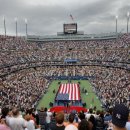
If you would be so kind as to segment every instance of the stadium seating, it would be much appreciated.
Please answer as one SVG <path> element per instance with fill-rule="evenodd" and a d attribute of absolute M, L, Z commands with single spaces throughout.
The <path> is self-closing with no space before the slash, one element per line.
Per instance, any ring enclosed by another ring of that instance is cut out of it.
<path fill-rule="evenodd" d="M 96 78 L 90 80 L 97 94 L 102 102 L 106 107 L 110 107 L 113 103 L 118 102 L 128 103 L 129 96 L 125 96 L 129 94 L 128 87 L 130 83 L 129 80 L 129 72 L 128 74 L 129 67 L 128 65 L 130 57 L 129 56 L 129 52 L 130 34 L 124 34 L 117 39 L 98 40 L 80 41 L 65 41 L 43 42 L 45 43 L 39 42 L 29 42 L 25 39 L 21 37 L 17 38 L 9 36 L 5 38 L 4 36 L 0 36 L 0 47 L 1 51 L 0 60 L 0 80 L 2 101 L 2 105 L 19 105 L 19 102 L 21 102 L 21 107 L 35 106 L 40 98 L 44 92 L 47 85 L 49 81 L 48 79 L 44 79 L 43 76 L 74 76 L 78 75 L 83 76 L 92 76 Z M 63 65 L 67 63 L 61 62 L 68 58 L 73 58 L 80 59 L 81 62 L 74 66 L 69 66 Z M 54 66 L 48 66 L 46 61 L 50 61 L 49 64 L 54 60 L 56 61 Z M 41 68 L 37 66 L 41 65 L 46 65 Z M 114 92 L 112 92 L 112 87 L 115 87 Z M 64 66 L 58 66 L 58 62 Z M 86 64 L 86 66 L 82 66 L 82 64 Z M 26 101 L 27 96 L 29 100 Z M 14 89 L 16 95 L 14 95 Z M 118 92 L 118 95 L 114 94 Z M 72 48 L 71 50 L 68 48 Z M 59 47 L 62 46 L 62 48 Z"/>

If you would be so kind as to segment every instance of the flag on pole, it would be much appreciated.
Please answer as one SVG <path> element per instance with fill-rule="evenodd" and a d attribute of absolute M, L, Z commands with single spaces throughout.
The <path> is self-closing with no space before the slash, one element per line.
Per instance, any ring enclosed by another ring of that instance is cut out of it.
<path fill-rule="evenodd" d="M 70 16 L 72 20 L 73 22 L 74 20 L 74 19 L 72 15 L 70 13 Z"/>

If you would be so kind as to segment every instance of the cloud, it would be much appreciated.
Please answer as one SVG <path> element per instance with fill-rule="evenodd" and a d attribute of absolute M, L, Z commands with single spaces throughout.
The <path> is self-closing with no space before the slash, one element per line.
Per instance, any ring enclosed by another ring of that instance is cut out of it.
<path fill-rule="evenodd" d="M 119 15 L 118 26 L 118 30 L 120 31 L 123 27 L 125 30 L 126 26 L 126 14 L 130 9 L 130 5 L 129 0 L 92 0 L 90 1 L 82 0 L 33 0 L 0 0 L 0 33 L 3 33 L 3 22 L 2 18 L 4 14 L 6 18 L 7 32 L 7 34 L 15 35 L 15 27 L 14 18 L 18 16 L 18 29 L 19 35 L 24 35 L 25 33 L 25 26 L 24 19 L 27 18 L 28 20 L 28 30 L 30 34 L 42 35 L 51 34 L 55 34 L 58 32 L 63 30 L 63 23 L 65 23 L 72 22 L 69 16 L 71 14 L 73 15 L 74 19 L 78 24 L 78 29 L 84 31 L 87 33 L 111 32 L 115 31 L 115 15 Z"/>

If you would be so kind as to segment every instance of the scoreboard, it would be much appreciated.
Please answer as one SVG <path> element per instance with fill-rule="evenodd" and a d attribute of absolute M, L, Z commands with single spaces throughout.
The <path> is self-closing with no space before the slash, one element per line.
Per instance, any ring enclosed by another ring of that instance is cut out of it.
<path fill-rule="evenodd" d="M 69 24 L 63 24 L 64 35 L 65 34 L 76 34 L 77 32 L 77 23 L 71 23 Z"/>

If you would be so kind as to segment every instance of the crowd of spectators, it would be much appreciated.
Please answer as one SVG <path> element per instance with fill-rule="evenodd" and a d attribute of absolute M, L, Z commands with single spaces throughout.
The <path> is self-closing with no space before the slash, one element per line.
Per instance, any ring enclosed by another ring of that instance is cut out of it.
<path fill-rule="evenodd" d="M 3 106 L 13 106 L 15 107 L 20 106 L 20 108 L 28 108 L 35 107 L 37 103 L 40 99 L 41 97 L 45 92 L 47 88 L 48 84 L 48 83 L 47 79 L 43 78 L 40 73 L 35 72 L 31 72 L 31 70 L 27 71 L 28 70 L 24 71 L 21 72 L 16 74 L 14 73 L 10 75 L 10 76 L 6 78 L 6 80 L 2 82 L 0 90 L 0 105 Z"/>
<path fill-rule="evenodd" d="M 5 78 L 0 78 L 0 107 L 2 108 L 6 106 L 10 108 L 13 107 L 19 107 L 22 111 L 36 106 L 39 100 L 48 88 L 49 80 L 44 77 L 49 76 L 89 76 L 95 77 L 89 79 L 93 87 L 93 90 L 97 95 L 101 101 L 103 106 L 107 109 L 113 108 L 115 104 L 119 103 L 123 103 L 130 109 L 130 75 L 129 70 L 114 67 L 92 66 L 80 66 L 76 65 L 70 66 L 65 65 L 63 66 L 49 66 L 29 68 L 8 74 Z M 0 76 L 6 71 L 6 72 L 10 71 L 8 67 L 5 70 L 4 66 L 20 63 L 20 64 L 25 63 L 26 66 L 28 62 L 50 61 L 55 60 L 62 61 L 67 58 L 73 58 L 82 60 L 96 60 L 118 62 L 123 62 L 127 64 L 130 58 L 130 49 L 129 51 L 130 43 L 130 34 L 125 34 L 116 39 L 106 40 L 77 41 L 72 41 L 38 42 L 29 42 L 22 37 L 17 37 L 19 38 L 9 36 L 5 38 L 4 36 L 0 36 Z M 17 70 L 17 65 L 13 67 Z"/>
<path fill-rule="evenodd" d="M 2 103 L 1 101 L 2 106 L 6 105 L 10 105 L 9 104 L 14 106 L 15 104 L 19 106 L 24 107 L 32 106 L 36 105 L 38 101 L 44 92 L 48 87 L 49 81 L 44 77 L 49 76 L 53 76 L 51 77 L 58 76 L 85 76 L 94 77 L 89 79 L 93 87 L 93 90 L 97 95 L 100 99 L 102 103 L 105 108 L 113 107 L 115 103 L 123 103 L 127 105 L 129 108 L 130 104 L 129 102 L 130 98 L 130 76 L 129 71 L 123 69 L 117 68 L 109 68 L 97 66 L 65 66 L 67 67 L 59 66 L 60 67 L 54 66 L 46 66 L 48 67 L 31 68 L 27 70 L 22 70 L 16 73 L 12 73 L 11 75 L 7 76 L 5 80 L 1 82 L 2 89 L 0 95 L 1 93 Z"/>
<path fill-rule="evenodd" d="M 111 130 L 109 129 L 114 130 L 119 129 L 123 130 L 125 127 L 125 130 L 129 130 L 130 128 L 129 111 L 127 107 L 125 105 L 121 104 L 117 104 L 113 109 L 110 109 L 107 111 L 106 112 L 90 108 L 87 113 L 83 111 L 79 112 L 73 111 L 69 113 L 64 113 L 63 111 L 59 112 L 50 112 L 50 110 L 46 108 L 42 107 L 40 110 L 30 109 L 25 110 L 21 112 L 18 108 L 14 108 L 10 109 L 10 110 L 6 107 L 2 109 L 2 115 L 0 119 L 0 130 L 47 130 Z"/>
<path fill-rule="evenodd" d="M 1 52 L 0 59 L 0 65 L 12 64 L 21 63 L 26 63 L 31 61 L 34 62 L 46 60 L 63 60 L 66 58 L 76 58 L 82 60 L 95 60 L 110 61 L 127 62 L 129 59 L 129 43 L 128 41 L 130 36 L 126 34 L 121 37 L 117 39 L 107 40 L 102 40 L 82 41 L 65 41 L 43 42 L 37 43 L 39 42 L 27 42 L 27 40 L 23 38 L 21 38 L 7 37 L 6 40 L 1 40 L 2 38 L 0 40 L 0 48 Z"/>

